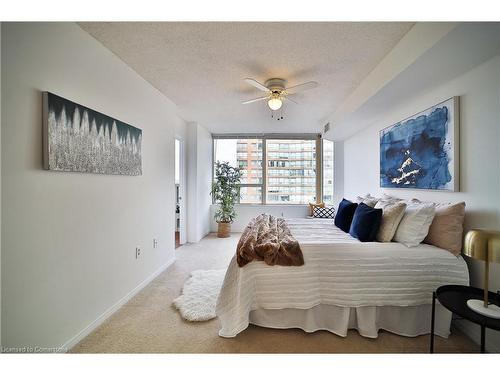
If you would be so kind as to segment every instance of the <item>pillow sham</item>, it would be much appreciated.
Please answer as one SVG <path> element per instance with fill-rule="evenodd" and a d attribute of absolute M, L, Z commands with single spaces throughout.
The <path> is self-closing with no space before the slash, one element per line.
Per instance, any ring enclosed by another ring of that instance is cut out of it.
<path fill-rule="evenodd" d="M 313 216 L 315 218 L 324 218 L 333 219 L 335 216 L 335 208 L 333 207 L 328 207 L 324 206 L 326 207 L 314 207 Z"/>
<path fill-rule="evenodd" d="M 379 198 L 374 197 L 369 194 L 364 195 L 366 196 L 357 196 L 356 201 L 356 203 L 363 203 L 373 208 L 379 200 Z"/>
<path fill-rule="evenodd" d="M 457 256 L 461 253 L 463 237 L 463 225 L 465 214 L 465 201 L 453 204 L 437 204 L 435 208 L 436 212 L 433 220 L 430 226 L 429 231 L 423 242 L 442 248 L 449 251 L 453 254 Z"/>
<path fill-rule="evenodd" d="M 377 241 L 382 242 L 391 242 L 402 219 L 406 209 L 407 205 L 406 203 L 398 201 L 386 201 L 380 200 L 375 206 L 376 209 L 382 209 L 382 217 L 380 225 L 376 238 Z"/>
<path fill-rule="evenodd" d="M 313 216 L 314 212 L 314 208 L 317 207 L 325 207 L 325 203 L 322 202 L 322 203 L 317 204 L 313 203 L 309 203 L 309 216 Z"/>
<path fill-rule="evenodd" d="M 371 242 L 375 240 L 381 222 L 382 214 L 383 209 L 378 209 L 370 207 L 364 203 L 360 203 L 356 209 L 353 218 L 349 232 L 350 235 L 355 238 L 362 242 Z"/>
<path fill-rule="evenodd" d="M 381 200 L 386 201 L 404 201 L 404 199 L 384 193 L 381 198 Z"/>
<path fill-rule="evenodd" d="M 409 247 L 414 247 L 420 244 L 428 234 L 429 228 L 435 215 L 435 207 L 433 203 L 421 203 L 409 202 L 395 234 L 393 240 Z"/>
<path fill-rule="evenodd" d="M 335 218 L 334 224 L 343 231 L 347 233 L 349 232 L 354 213 L 358 205 L 357 203 L 354 203 L 344 198 L 339 204 Z"/>

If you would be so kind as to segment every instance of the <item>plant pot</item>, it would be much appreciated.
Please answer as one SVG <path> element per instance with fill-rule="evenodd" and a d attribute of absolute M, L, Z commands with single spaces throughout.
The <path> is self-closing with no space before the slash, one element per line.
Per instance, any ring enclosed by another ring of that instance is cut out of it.
<path fill-rule="evenodd" d="M 218 225 L 218 232 L 217 236 L 220 238 L 225 238 L 230 237 L 231 225 L 231 223 L 219 222 Z"/>

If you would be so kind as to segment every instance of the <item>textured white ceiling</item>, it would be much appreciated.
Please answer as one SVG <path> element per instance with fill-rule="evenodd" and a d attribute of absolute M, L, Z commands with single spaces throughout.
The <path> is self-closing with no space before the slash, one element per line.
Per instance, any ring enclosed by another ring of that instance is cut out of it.
<path fill-rule="evenodd" d="M 188 121 L 197 121 L 213 132 L 319 132 L 325 120 L 397 43 L 414 24 L 408 23 L 230 23 L 209 22 L 203 23 L 176 22 L 154 23 L 137 23 L 133 22 L 113 23 L 90 22 L 79 25 L 117 55 L 139 74 L 177 104 L 181 116 Z M 252 77 L 261 82 L 274 77 L 283 78 L 291 85 L 313 80 L 321 84 L 318 88 L 298 94 L 292 97 L 301 104 L 286 103 L 283 107 L 284 121 L 272 120 L 265 101 L 246 105 L 239 102 L 261 96 L 261 92 L 242 81 L 247 77 Z"/>

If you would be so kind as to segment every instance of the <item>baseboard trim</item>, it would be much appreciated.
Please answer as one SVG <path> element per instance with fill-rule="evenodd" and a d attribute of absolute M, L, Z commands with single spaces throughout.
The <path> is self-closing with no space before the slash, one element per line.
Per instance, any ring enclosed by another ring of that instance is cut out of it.
<path fill-rule="evenodd" d="M 62 345 L 63 352 L 67 352 L 69 351 L 113 314 L 131 299 L 153 280 L 161 273 L 169 267 L 175 262 L 175 257 L 157 269 L 152 275 L 151 275 L 144 280 L 137 286 L 133 290 L 128 293 L 91 323 L 72 338 Z"/>
<path fill-rule="evenodd" d="M 480 345 L 480 329 L 479 325 L 470 322 L 464 319 L 453 320 L 453 325 L 477 344 Z M 497 340 L 489 338 L 489 337 L 493 331 L 487 329 L 486 334 L 486 351 L 490 353 L 500 353 L 500 344 Z"/>

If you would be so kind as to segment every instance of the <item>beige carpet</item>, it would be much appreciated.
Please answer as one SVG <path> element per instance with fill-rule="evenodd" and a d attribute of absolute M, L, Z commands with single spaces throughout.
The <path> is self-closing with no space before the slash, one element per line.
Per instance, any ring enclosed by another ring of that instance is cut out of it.
<path fill-rule="evenodd" d="M 206 322 L 189 322 L 182 320 L 177 310 L 172 306 L 172 302 L 179 294 L 183 284 L 193 269 L 219 269 L 227 266 L 233 254 L 238 238 L 237 234 L 227 239 L 219 239 L 212 234 L 197 244 L 183 246 L 176 250 L 177 262 L 160 275 L 129 302 L 75 347 L 71 352 L 80 353 L 427 353 L 429 346 L 429 335 L 412 338 L 408 338 L 381 331 L 377 339 L 362 338 L 354 329 L 349 331 L 348 337 L 343 338 L 327 332 L 305 333 L 299 329 L 279 330 L 251 326 L 235 338 L 227 339 L 218 337 L 218 323 L 216 319 Z M 435 352 L 478 352 L 478 347 L 459 331 L 452 329 L 452 335 L 447 339 L 436 337 Z"/>

